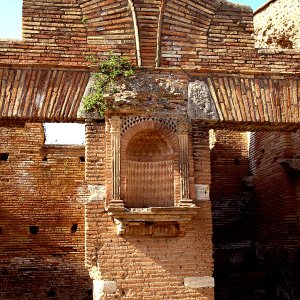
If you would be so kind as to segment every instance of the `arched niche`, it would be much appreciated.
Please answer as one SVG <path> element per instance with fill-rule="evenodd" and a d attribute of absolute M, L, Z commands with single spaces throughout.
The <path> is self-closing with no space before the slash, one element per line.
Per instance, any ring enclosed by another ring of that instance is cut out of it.
<path fill-rule="evenodd" d="M 131 127 L 122 140 L 122 162 L 121 166 L 122 190 L 122 199 L 124 199 L 125 207 L 130 208 L 169 207 L 173 207 L 179 199 L 179 187 L 180 181 L 179 177 L 178 146 L 178 140 L 173 132 L 164 125 L 152 121 L 148 121 Z"/>

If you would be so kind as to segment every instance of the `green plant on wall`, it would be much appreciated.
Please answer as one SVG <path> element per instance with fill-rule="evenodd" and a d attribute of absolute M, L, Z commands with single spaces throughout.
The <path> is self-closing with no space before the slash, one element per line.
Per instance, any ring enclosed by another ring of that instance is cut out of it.
<path fill-rule="evenodd" d="M 99 62 L 98 59 L 93 56 L 86 58 L 94 63 L 97 62 L 99 72 L 94 75 L 94 82 L 90 94 L 83 98 L 83 107 L 86 112 L 97 110 L 102 116 L 107 109 L 113 109 L 113 105 L 107 102 L 104 98 L 104 94 L 110 90 L 116 81 L 116 80 L 120 78 L 124 78 L 130 76 L 134 74 L 134 68 L 128 59 L 114 54 L 110 54 L 110 56 L 105 60 Z"/>
<path fill-rule="evenodd" d="M 86 24 L 88 19 L 87 18 L 86 16 L 83 16 L 81 19 L 82 24 Z"/>

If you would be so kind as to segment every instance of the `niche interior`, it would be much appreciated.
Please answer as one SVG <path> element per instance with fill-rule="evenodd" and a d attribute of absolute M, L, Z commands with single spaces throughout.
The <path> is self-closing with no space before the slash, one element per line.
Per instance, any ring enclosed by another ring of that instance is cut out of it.
<path fill-rule="evenodd" d="M 173 133 L 162 125 L 150 122 L 143 124 L 145 128 L 140 129 L 137 125 L 128 132 L 128 136 L 124 135 L 124 143 L 122 152 L 123 156 L 121 168 L 123 187 L 121 196 L 122 196 L 126 208 L 173 207 L 178 200 L 179 180 L 178 144 L 173 136 Z"/>

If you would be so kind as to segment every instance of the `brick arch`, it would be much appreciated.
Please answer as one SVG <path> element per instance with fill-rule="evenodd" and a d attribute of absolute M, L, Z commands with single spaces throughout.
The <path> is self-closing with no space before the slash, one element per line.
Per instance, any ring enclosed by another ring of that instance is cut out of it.
<path fill-rule="evenodd" d="M 223 0 L 210 1 L 202 0 L 182 0 L 180 6 L 178 6 L 178 2 L 174 0 L 166 1 L 164 12 L 161 36 L 161 65 L 163 66 L 188 64 L 192 63 L 194 65 L 196 60 L 198 59 L 198 52 L 202 50 L 207 51 L 208 32 L 209 32 L 210 25 L 215 13 L 219 8 Z"/>
<path fill-rule="evenodd" d="M 253 34 L 253 30 L 252 10 L 249 6 L 233 3 L 229 1 L 223 0 L 220 4 L 213 17 L 211 21 L 207 35 L 208 39 L 207 44 L 208 49 L 222 49 L 226 48 L 227 52 L 222 53 L 218 55 L 224 56 L 228 55 L 228 52 L 234 51 L 253 50 L 255 47 L 255 40 Z M 220 27 L 228 28 L 226 30 L 222 30 L 220 33 Z"/>
<path fill-rule="evenodd" d="M 179 151 L 179 148 L 177 136 L 172 130 L 165 125 L 157 121 L 150 120 L 146 120 L 146 121 L 141 122 L 134 125 L 129 128 L 122 136 L 122 143 L 121 148 L 123 151 L 123 147 L 127 147 L 128 144 L 134 135 L 141 131 L 150 129 L 157 130 L 164 134 L 167 139 L 172 143 L 173 148 Z"/>
<path fill-rule="evenodd" d="M 123 0 L 91 1 L 87 2 L 82 0 L 78 0 L 81 8 L 87 33 L 87 43 L 92 51 L 103 53 L 106 55 L 111 52 L 120 53 L 131 60 L 137 62 L 136 51 L 136 43 L 133 10 L 131 9 L 129 0 Z"/>
<path fill-rule="evenodd" d="M 162 168 L 166 168 L 171 166 L 173 171 L 172 175 L 173 185 L 173 196 L 172 203 L 168 205 L 165 203 L 161 205 L 152 205 L 154 206 L 174 206 L 180 199 L 180 181 L 179 158 L 179 149 L 178 138 L 176 134 L 170 129 L 166 126 L 156 121 L 149 120 L 137 124 L 131 127 L 122 135 L 121 142 L 121 198 L 124 199 L 126 206 L 126 199 L 129 206 L 134 207 L 130 201 L 126 197 L 126 186 L 128 182 L 128 173 L 132 165 L 132 161 L 129 160 L 126 154 L 126 150 L 131 141 L 136 137 L 144 132 L 147 133 L 151 132 L 158 135 L 163 138 L 166 143 L 168 149 L 173 151 L 168 151 L 169 155 L 168 158 L 170 163 L 171 160 L 171 165 L 166 165 L 164 160 L 158 161 L 157 159 L 156 163 Z"/>

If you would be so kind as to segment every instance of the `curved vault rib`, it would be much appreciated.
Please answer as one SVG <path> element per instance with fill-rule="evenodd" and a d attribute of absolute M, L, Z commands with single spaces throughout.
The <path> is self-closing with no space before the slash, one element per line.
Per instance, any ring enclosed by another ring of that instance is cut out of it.
<path fill-rule="evenodd" d="M 157 33 L 157 39 L 156 60 L 155 58 L 156 67 L 159 67 L 161 64 L 161 39 L 163 23 L 163 18 L 166 4 L 166 0 L 162 0 L 160 10 L 158 22 Z"/>
<path fill-rule="evenodd" d="M 134 29 L 135 39 L 136 49 L 136 53 L 137 65 L 140 66 L 142 65 L 141 55 L 140 46 L 139 30 L 138 26 L 136 13 L 134 5 L 133 0 L 128 0 L 128 3 L 132 13 L 132 17 Z"/>

